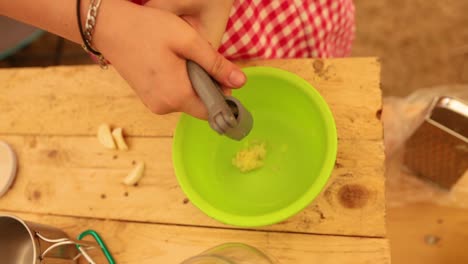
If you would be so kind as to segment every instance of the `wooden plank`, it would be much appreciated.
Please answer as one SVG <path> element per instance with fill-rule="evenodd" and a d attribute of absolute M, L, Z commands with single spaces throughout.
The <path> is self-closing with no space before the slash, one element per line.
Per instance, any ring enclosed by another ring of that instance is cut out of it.
<path fill-rule="evenodd" d="M 0 138 L 11 144 L 18 154 L 19 164 L 19 173 L 13 188 L 0 201 L 0 209 L 17 211 L 103 218 L 189 225 L 216 226 L 224 226 L 216 221 L 212 220 L 186 201 L 174 175 L 171 158 L 172 138 L 151 138 L 131 137 L 127 139 L 132 150 L 125 152 L 109 151 L 100 145 L 95 137 L 31 136 L 7 136 Z M 266 230 L 379 237 L 385 236 L 384 218 L 385 214 L 383 163 L 383 155 L 382 146 L 376 141 L 341 140 L 339 150 L 336 168 L 327 188 L 307 209 L 294 217 L 280 224 L 264 228 Z M 147 165 L 144 177 L 138 187 L 129 187 L 122 185 L 121 181 L 131 169 L 133 160 L 145 161 Z"/>
<path fill-rule="evenodd" d="M 273 232 L 239 231 L 221 229 L 158 225 L 154 224 L 124 222 L 90 219 L 28 214 L 15 214 L 23 219 L 54 226 L 62 229 L 72 237 L 76 237 L 81 232 L 89 228 L 96 230 L 103 238 L 118 263 L 124 264 L 129 263 L 179 263 L 208 249 L 217 245 L 229 242 L 236 242 L 245 243 L 257 247 L 278 260 L 281 264 L 306 264 L 318 262 L 325 264 L 343 263 L 356 264 L 372 263 L 389 264 L 389 252 L 387 239 L 378 238 L 364 238 L 280 233 Z"/>
<path fill-rule="evenodd" d="M 468 253 L 466 249 L 466 241 L 468 241 L 468 232 L 466 225 L 468 222 L 468 209 L 440 206 L 424 202 L 425 203 L 408 203 L 403 206 L 388 209 L 388 231 L 391 247 L 392 263 L 397 264 L 409 263 L 416 264 L 435 264 L 444 263 L 448 264 L 463 263 L 468 263 Z"/>
<path fill-rule="evenodd" d="M 137 98 L 133 92 L 118 74 L 113 70 L 103 71 L 97 66 L 63 67 L 14 69 L 0 69 L 0 113 L 0 134 L 78 135 L 94 135 L 97 126 L 103 121 L 125 127 L 129 135 L 140 136 L 171 136 L 178 119 L 178 114 L 159 116 L 150 113 Z M 317 60 L 308 59 L 300 60 L 278 60 L 241 63 L 242 66 L 253 66 L 264 65 L 280 68 L 296 73 L 311 83 L 323 96 L 330 106 L 336 120 L 339 139 L 381 139 L 382 133 L 380 124 L 374 114 L 381 106 L 381 93 L 379 88 L 379 63 L 374 58 Z"/>
<path fill-rule="evenodd" d="M 468 170 L 464 175 L 450 191 L 444 190 L 429 182 L 414 175 L 402 166 L 403 153 L 400 151 L 393 154 L 386 164 L 387 224 L 388 234 L 391 244 L 392 263 L 397 264 L 414 263 L 412 264 L 461 263 L 468 263 L 468 253 L 465 248 L 468 237 L 466 226 L 468 222 Z"/>
<path fill-rule="evenodd" d="M 468 221 L 468 171 L 450 191 L 442 190 L 433 184 L 414 175 L 407 171 L 402 170 L 401 163 L 401 157 L 397 157 L 387 163 L 387 224 L 388 234 L 391 244 L 392 263 L 397 264 L 414 263 L 412 264 L 461 263 L 468 263 L 468 253 L 465 249 L 468 236 L 466 225 Z"/>

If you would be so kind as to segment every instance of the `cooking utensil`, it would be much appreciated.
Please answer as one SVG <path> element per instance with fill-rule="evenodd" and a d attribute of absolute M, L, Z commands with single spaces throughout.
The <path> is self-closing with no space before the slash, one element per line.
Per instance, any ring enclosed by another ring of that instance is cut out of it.
<path fill-rule="evenodd" d="M 254 67 L 243 69 L 249 79 L 242 89 L 234 90 L 233 95 L 241 101 L 251 112 L 255 121 L 255 125 L 247 137 L 241 143 L 224 137 L 217 137 L 215 132 L 203 121 L 183 114 L 176 128 L 173 149 L 173 158 L 176 175 L 182 189 L 192 203 L 208 215 L 224 223 L 239 226 L 262 226 L 280 222 L 301 211 L 317 196 L 324 187 L 334 167 L 337 148 L 337 137 L 335 124 L 332 114 L 323 98 L 319 94 L 308 82 L 298 76 L 286 71 L 269 67 Z M 232 160 L 240 150 L 244 148 L 246 142 L 258 140 L 266 143 L 266 154 L 263 167 L 244 174 L 232 165 Z"/>
<path fill-rule="evenodd" d="M 7 143 L 0 141 L 0 197 L 4 195 L 8 191 L 14 180 L 16 176 L 17 166 L 17 159 L 15 154 L 13 150 Z"/>
<path fill-rule="evenodd" d="M 80 235 L 80 238 L 92 233 L 99 243 L 71 239 L 62 231 L 56 228 L 31 222 L 27 222 L 17 217 L 8 215 L 0 215 L 0 254 L 2 263 L 9 264 L 44 264 L 53 263 L 55 264 L 76 263 L 76 260 L 82 256 L 91 264 L 96 264 L 87 252 L 93 249 L 101 249 L 106 256 L 107 260 L 111 264 L 115 263 L 109 253 L 102 241 L 95 232 L 88 231 Z"/>
<path fill-rule="evenodd" d="M 193 61 L 187 61 L 187 70 L 193 87 L 204 104 L 207 108 L 209 115 L 208 121 L 213 130 L 236 140 L 240 140 L 247 136 L 252 128 L 253 124 L 253 120 L 251 115 L 239 100 L 231 96 L 225 96 L 222 91 L 218 83 L 213 79 L 209 75 L 205 70 Z"/>
<path fill-rule="evenodd" d="M 406 165 L 421 177 L 431 181 L 443 188 L 450 189 L 464 174 L 468 169 L 468 104 L 459 99 L 450 97 L 443 96 L 434 99 L 427 111 L 425 119 L 406 143 L 404 160 Z"/>

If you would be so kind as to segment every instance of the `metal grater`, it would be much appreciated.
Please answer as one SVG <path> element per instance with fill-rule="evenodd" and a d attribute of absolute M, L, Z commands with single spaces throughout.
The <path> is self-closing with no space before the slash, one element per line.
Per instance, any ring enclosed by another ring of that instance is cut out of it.
<path fill-rule="evenodd" d="M 431 181 L 443 188 L 450 189 L 463 175 L 468 169 L 468 104 L 458 99 L 446 96 L 435 98 L 430 106 L 423 122 L 409 139 L 406 144 L 404 163 L 408 167 L 420 177 Z"/>

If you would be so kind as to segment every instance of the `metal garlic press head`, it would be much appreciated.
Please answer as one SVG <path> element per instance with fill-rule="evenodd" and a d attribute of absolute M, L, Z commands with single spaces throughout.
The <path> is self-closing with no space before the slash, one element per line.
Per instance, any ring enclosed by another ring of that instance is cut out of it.
<path fill-rule="evenodd" d="M 252 116 L 237 99 L 231 96 L 226 96 L 223 94 L 219 84 L 199 65 L 192 61 L 187 61 L 187 70 L 193 87 L 204 104 L 207 108 L 209 116 L 208 117 L 208 121 L 212 129 L 222 135 L 225 135 L 235 140 L 240 140 L 247 136 L 251 130 L 253 125 L 253 120 Z"/>

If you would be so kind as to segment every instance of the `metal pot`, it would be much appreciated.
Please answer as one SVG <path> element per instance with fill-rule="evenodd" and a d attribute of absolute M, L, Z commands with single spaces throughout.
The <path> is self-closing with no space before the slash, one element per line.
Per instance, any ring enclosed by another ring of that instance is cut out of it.
<path fill-rule="evenodd" d="M 75 263 L 80 256 L 84 256 L 90 263 L 94 263 L 89 258 L 86 252 L 87 249 L 96 248 L 100 248 L 97 244 L 92 242 L 72 240 L 62 231 L 56 228 L 31 222 L 24 221 L 14 216 L 0 215 L 0 250 L 1 262 L 4 264 L 46 264 L 50 263 L 59 264 L 64 264 Z"/>

